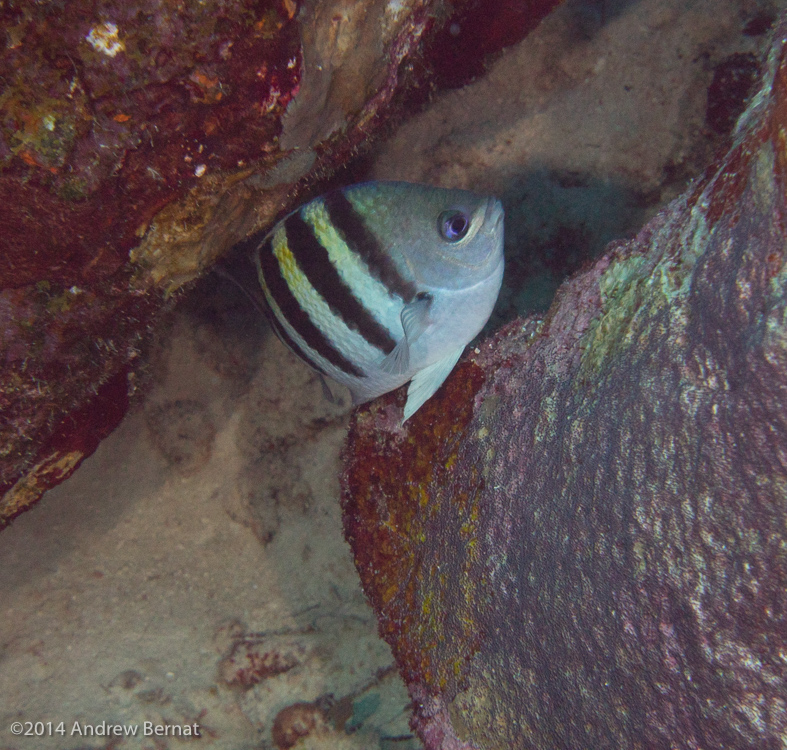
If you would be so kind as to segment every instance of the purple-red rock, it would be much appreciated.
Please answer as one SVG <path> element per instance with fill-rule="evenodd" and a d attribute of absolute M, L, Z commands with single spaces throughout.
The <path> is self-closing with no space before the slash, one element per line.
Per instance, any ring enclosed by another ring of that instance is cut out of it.
<path fill-rule="evenodd" d="M 763 87 L 739 121 L 730 151 L 685 195 L 668 206 L 631 242 L 615 244 L 592 266 L 565 284 L 545 318 L 513 322 L 463 360 L 443 388 L 401 428 L 402 393 L 390 394 L 355 413 L 345 454 L 343 497 L 345 528 L 362 581 L 415 702 L 413 725 L 429 750 L 759 748 L 782 748 L 787 734 L 787 321 L 787 20 L 781 21 L 765 71 Z"/>
<path fill-rule="evenodd" d="M 438 19 L 460 22 L 473 1 L 407 0 L 391 4 L 374 0 L 209 0 L 199 3 L 75 0 L 66 4 L 8 3 L 0 6 L 0 25 L 7 34 L 0 65 L 0 391 L 0 529 L 50 487 L 68 476 L 123 416 L 145 344 L 172 294 L 194 279 L 237 242 L 266 227 L 361 150 L 391 113 L 403 79 L 418 83 L 411 69 L 426 71 L 430 64 L 421 45 L 425 33 L 438 34 Z M 511 40 L 498 34 L 477 53 L 480 57 Z M 527 7 L 543 16 L 557 0 L 540 0 Z"/>
<path fill-rule="evenodd" d="M 43 491 L 68 476 L 125 414 L 143 344 L 166 303 L 165 296 L 202 269 L 255 226 L 252 206 L 242 203 L 260 195 L 238 183 L 274 164 L 281 116 L 301 85 L 299 28 L 296 3 L 210 2 L 185 6 L 143 1 L 94 4 L 80 0 L 57 7 L 24 3 L 5 4 L 0 11 L 0 24 L 8 36 L 0 64 L 0 291 L 0 528 L 37 499 Z M 279 210 L 278 202 L 271 196 L 261 210 Z M 224 209 L 226 218 L 215 221 L 216 205 Z"/>

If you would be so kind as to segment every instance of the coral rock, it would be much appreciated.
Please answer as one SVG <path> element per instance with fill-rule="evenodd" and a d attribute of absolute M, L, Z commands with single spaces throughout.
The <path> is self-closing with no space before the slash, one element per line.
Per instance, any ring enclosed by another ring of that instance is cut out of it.
<path fill-rule="evenodd" d="M 416 84 L 414 69 L 428 68 L 421 41 L 452 13 L 454 22 L 477 7 L 473 1 L 285 0 L 213 0 L 188 4 L 109 0 L 101 5 L 75 0 L 54 11 L 48 4 L 12 3 L 0 7 L 0 25 L 8 34 L 0 65 L 0 303 L 0 529 L 49 488 L 69 475 L 123 416 L 145 345 L 171 294 L 193 280 L 236 243 L 265 229 L 364 146 L 389 114 L 396 112 L 395 96 L 405 79 Z M 534 2 L 522 34 L 554 5 L 554 0 Z M 462 51 L 468 57 L 481 56 L 514 39 L 496 33 L 478 53 Z M 401 65 L 410 57 L 419 65 Z"/>
<path fill-rule="evenodd" d="M 787 735 L 787 272 L 787 202 L 787 21 L 781 21 L 764 74 L 764 86 L 739 121 L 731 149 L 689 192 L 658 214 L 632 242 L 614 244 L 595 264 L 565 284 L 545 318 L 513 322 L 463 360 L 441 390 L 403 429 L 398 426 L 404 394 L 392 394 L 356 412 L 345 454 L 343 497 L 346 530 L 361 578 L 416 705 L 413 723 L 428 750 L 483 749 L 780 747 Z"/>
<path fill-rule="evenodd" d="M 300 740 L 326 728 L 327 724 L 324 713 L 317 705 L 309 703 L 295 703 L 281 710 L 276 716 L 272 729 L 272 736 L 275 747 L 279 750 L 287 750 L 294 747 Z"/>

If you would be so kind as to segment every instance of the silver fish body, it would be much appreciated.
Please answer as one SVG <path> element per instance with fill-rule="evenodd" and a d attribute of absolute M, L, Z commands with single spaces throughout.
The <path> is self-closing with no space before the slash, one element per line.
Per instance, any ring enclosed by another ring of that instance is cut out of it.
<path fill-rule="evenodd" d="M 463 350 L 487 322 L 499 293 L 503 272 L 503 208 L 498 200 L 468 192 L 400 182 L 368 182 L 331 192 L 306 204 L 280 221 L 254 251 L 254 260 L 275 331 L 287 346 L 317 371 L 350 388 L 354 404 L 363 403 L 410 382 L 403 419 L 409 418 L 437 389 L 452 370 Z"/>

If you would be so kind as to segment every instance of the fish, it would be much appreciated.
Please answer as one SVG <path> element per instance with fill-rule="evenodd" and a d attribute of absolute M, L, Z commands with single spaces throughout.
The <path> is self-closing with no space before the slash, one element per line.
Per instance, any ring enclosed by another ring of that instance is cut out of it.
<path fill-rule="evenodd" d="M 499 200 L 464 190 L 393 181 L 371 181 L 333 190 L 304 204 L 278 222 L 251 252 L 274 331 L 286 346 L 317 372 L 349 388 L 354 406 L 362 404 L 409 383 L 402 424 L 434 394 L 453 369 L 464 350 L 488 321 L 500 291 L 504 271 L 503 238 L 504 210 Z"/>

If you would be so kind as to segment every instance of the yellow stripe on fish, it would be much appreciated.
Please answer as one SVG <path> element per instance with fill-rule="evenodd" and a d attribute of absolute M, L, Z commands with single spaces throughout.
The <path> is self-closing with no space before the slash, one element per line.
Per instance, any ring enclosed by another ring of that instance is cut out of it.
<path fill-rule="evenodd" d="M 302 207 L 303 217 L 312 228 L 319 243 L 327 250 L 329 259 L 353 295 L 365 309 L 369 311 L 380 323 L 390 331 L 400 331 L 399 317 L 401 306 L 400 299 L 393 295 L 384 284 L 371 275 L 369 268 L 357 253 L 352 250 L 331 220 L 323 199 L 319 198 Z"/>

